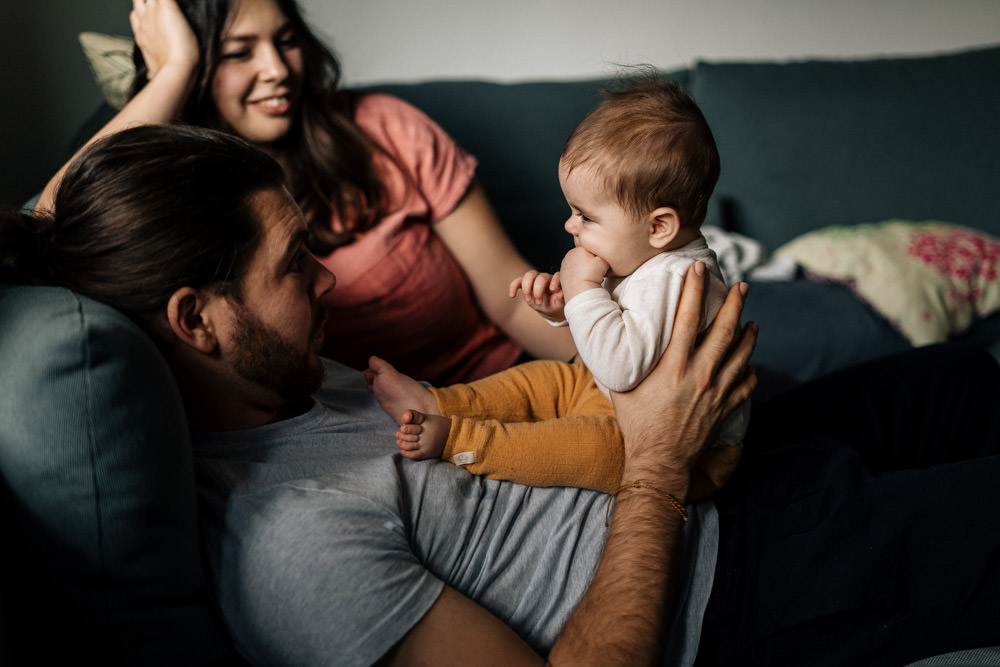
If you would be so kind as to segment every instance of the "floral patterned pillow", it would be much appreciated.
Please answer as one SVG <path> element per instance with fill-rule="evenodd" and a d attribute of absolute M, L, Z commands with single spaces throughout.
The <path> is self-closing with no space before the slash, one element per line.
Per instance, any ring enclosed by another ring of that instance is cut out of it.
<path fill-rule="evenodd" d="M 778 249 L 774 254 L 797 262 L 810 277 L 845 283 L 900 330 L 915 346 L 944 341 L 970 327 L 979 318 L 1000 310 L 1000 240 L 975 230 L 940 222 L 913 222 L 893 220 L 879 223 L 825 228 L 799 237 Z"/>

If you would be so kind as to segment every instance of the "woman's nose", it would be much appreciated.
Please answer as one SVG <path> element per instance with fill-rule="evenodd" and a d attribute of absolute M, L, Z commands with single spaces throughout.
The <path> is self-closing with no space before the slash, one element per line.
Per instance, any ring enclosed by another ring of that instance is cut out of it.
<path fill-rule="evenodd" d="M 260 64 L 260 74 L 266 80 L 279 82 L 283 80 L 287 77 L 289 69 L 280 51 L 274 45 L 268 44 L 261 49 Z"/>

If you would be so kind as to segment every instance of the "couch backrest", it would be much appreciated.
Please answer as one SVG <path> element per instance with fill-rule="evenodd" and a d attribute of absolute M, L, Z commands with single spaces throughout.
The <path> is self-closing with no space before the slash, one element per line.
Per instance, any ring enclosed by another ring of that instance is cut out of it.
<path fill-rule="evenodd" d="M 722 159 L 722 174 L 712 202 L 710 223 L 753 237 L 772 250 L 797 236 L 820 227 L 897 219 L 946 221 L 1000 235 L 1000 122 L 1000 47 L 921 57 L 826 61 L 699 63 L 691 70 L 671 73 L 691 91 L 712 126 Z M 569 242 L 561 227 L 567 211 L 556 180 L 556 164 L 565 139 L 582 117 L 600 100 L 599 88 L 615 85 L 613 79 L 506 84 L 471 81 L 432 82 L 379 86 L 421 107 L 481 162 L 478 175 L 507 229 L 528 260 L 542 269 L 555 269 Z"/>
<path fill-rule="evenodd" d="M 573 245 L 562 226 L 570 212 L 559 188 L 557 167 L 564 143 L 577 124 L 600 100 L 600 88 L 614 82 L 596 79 L 568 82 L 497 83 L 482 81 L 436 81 L 411 84 L 380 85 L 377 89 L 405 99 L 424 111 L 448 132 L 456 142 L 478 159 L 477 176 L 509 235 L 531 264 L 541 270 L 557 271 L 563 255 Z"/>
<path fill-rule="evenodd" d="M 199 548 L 192 453 L 182 403 L 167 366 L 150 339 L 119 312 L 61 288 L 0 286 L 0 509 L 4 534 L 0 558 L 0 584 L 7 658 L 14 664 L 186 665 L 231 663 L 237 660 L 210 600 Z"/>
<path fill-rule="evenodd" d="M 878 222 L 891 219 L 936 220 L 963 225 L 1000 235 L 1000 61 L 1000 47 L 944 55 L 843 61 L 700 63 L 693 69 L 692 93 L 711 124 L 722 158 L 722 172 L 714 199 L 718 224 L 759 240 L 772 249 L 803 233 L 825 226 Z"/>

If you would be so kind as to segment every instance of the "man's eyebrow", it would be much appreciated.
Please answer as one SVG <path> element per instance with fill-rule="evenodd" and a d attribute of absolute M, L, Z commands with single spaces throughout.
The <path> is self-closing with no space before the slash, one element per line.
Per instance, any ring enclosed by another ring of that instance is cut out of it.
<path fill-rule="evenodd" d="M 297 253 L 300 246 L 307 244 L 308 238 L 308 233 L 306 229 L 300 228 L 290 238 L 284 254 L 287 257 Z"/>

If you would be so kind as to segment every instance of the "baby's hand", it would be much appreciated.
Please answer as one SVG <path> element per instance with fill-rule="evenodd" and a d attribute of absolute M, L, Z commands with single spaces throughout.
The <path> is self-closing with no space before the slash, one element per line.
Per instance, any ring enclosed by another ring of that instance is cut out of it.
<path fill-rule="evenodd" d="M 531 307 L 547 319 L 554 322 L 560 322 L 564 320 L 563 308 L 565 304 L 559 273 L 551 274 L 531 270 L 525 273 L 522 277 L 516 278 L 510 283 L 509 296 L 514 299 L 519 291 L 523 292 L 524 301 Z"/>
<path fill-rule="evenodd" d="M 581 247 L 575 247 L 566 254 L 562 262 L 560 274 L 565 300 L 569 300 L 574 296 L 588 289 L 602 286 L 604 278 L 610 268 L 609 264 L 604 260 Z"/>

